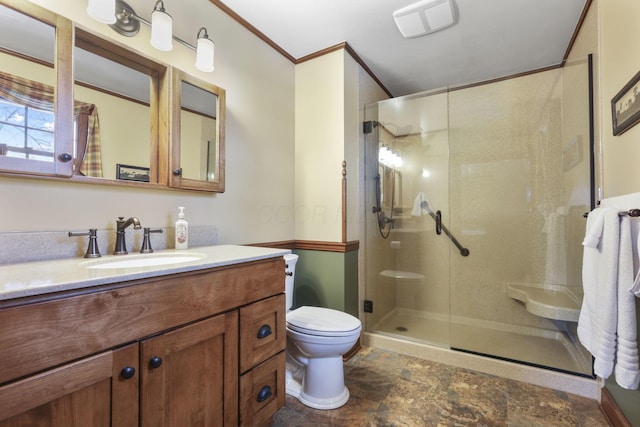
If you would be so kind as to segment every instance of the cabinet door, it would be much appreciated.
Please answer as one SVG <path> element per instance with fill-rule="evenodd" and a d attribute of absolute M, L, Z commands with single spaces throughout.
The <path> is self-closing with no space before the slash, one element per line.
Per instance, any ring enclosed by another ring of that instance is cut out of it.
<path fill-rule="evenodd" d="M 238 315 L 236 310 L 225 314 L 201 321 L 144 341 L 141 345 L 141 425 L 152 427 L 173 426 L 177 427 L 190 426 L 238 426 Z"/>
<path fill-rule="evenodd" d="M 106 352 L 0 387 L 0 427 L 36 426 L 69 427 L 133 426 L 137 424 L 138 390 L 136 371 L 138 358 L 137 344 L 119 350 Z M 126 379 L 120 375 L 125 365 L 135 370 L 133 376 Z"/>

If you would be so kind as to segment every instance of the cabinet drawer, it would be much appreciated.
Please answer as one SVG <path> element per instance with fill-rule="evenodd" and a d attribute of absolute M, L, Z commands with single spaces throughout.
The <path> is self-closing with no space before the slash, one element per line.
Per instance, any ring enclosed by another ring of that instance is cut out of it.
<path fill-rule="evenodd" d="M 286 362 L 285 352 L 283 351 L 241 376 L 240 381 L 240 422 L 242 426 L 257 426 L 262 425 L 274 415 L 280 408 L 284 406 L 286 397 L 285 384 Z"/>
<path fill-rule="evenodd" d="M 286 348 L 285 303 L 285 295 L 281 294 L 244 307 L 240 308 L 240 373 L 245 372 L 253 367 Z"/>

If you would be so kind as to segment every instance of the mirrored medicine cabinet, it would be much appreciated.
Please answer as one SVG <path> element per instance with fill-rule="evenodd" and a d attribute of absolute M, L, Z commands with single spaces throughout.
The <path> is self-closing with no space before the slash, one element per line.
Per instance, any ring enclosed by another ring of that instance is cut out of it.
<path fill-rule="evenodd" d="M 77 27 L 70 21 L 35 5 L 15 0 L 0 0 L 0 173 L 113 185 L 141 186 L 147 188 L 172 188 L 216 192 L 224 192 L 224 136 L 225 90 Z"/>

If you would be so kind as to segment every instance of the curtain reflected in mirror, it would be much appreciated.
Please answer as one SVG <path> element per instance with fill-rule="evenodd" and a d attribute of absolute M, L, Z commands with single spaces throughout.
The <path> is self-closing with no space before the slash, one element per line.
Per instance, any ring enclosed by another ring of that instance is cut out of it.
<path fill-rule="evenodd" d="M 216 94 L 208 91 L 186 82 L 181 81 L 181 106 L 180 119 L 181 123 L 180 134 L 180 156 L 183 178 L 206 181 L 216 181 L 217 158 L 218 154 L 217 121 L 216 117 L 218 98 Z"/>
<path fill-rule="evenodd" d="M 75 116 L 77 129 L 75 140 L 76 151 L 74 156 L 76 160 L 75 175 L 112 179 L 117 179 L 117 164 L 134 165 L 141 168 L 151 168 L 151 143 L 150 76 L 133 68 L 77 46 L 74 50 L 75 82 L 74 90 L 75 104 L 84 106 L 81 111 L 77 111 Z"/>

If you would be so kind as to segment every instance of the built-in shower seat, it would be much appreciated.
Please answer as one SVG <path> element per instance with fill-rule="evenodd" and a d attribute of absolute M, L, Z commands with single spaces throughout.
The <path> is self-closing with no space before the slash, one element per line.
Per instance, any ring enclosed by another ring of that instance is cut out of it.
<path fill-rule="evenodd" d="M 571 287 L 559 285 L 537 284 L 507 283 L 507 290 L 508 296 L 524 303 L 525 308 L 532 314 L 550 319 L 577 322 L 579 317 L 582 299 L 577 287 L 575 291 Z"/>

